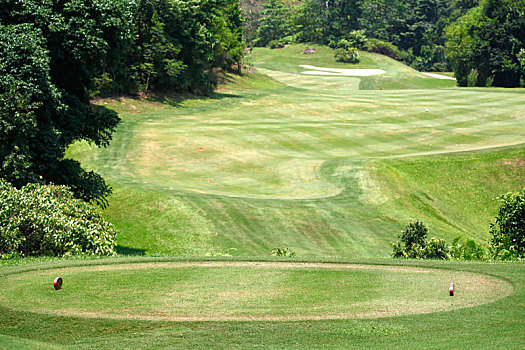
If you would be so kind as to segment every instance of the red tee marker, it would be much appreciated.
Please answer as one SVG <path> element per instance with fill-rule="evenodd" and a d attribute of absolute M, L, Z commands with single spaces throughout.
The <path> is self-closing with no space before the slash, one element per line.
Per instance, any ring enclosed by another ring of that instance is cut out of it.
<path fill-rule="evenodd" d="M 450 296 L 454 296 L 454 283 L 450 283 L 449 288 L 449 292 Z"/>
<path fill-rule="evenodd" d="M 55 289 L 56 290 L 57 290 L 61 289 L 63 281 L 61 277 L 56 277 L 53 284 Z"/>

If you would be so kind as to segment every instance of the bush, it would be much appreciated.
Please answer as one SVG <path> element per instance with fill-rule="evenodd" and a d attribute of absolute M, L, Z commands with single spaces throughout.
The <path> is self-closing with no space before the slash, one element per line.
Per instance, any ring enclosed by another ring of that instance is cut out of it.
<path fill-rule="evenodd" d="M 280 49 L 285 47 L 284 43 L 283 45 L 279 40 L 273 40 L 268 44 L 271 49 Z"/>
<path fill-rule="evenodd" d="M 364 30 L 354 30 L 347 34 L 347 40 L 350 44 L 350 46 L 360 49 L 364 47 L 368 43 L 368 39 L 367 38 Z"/>
<path fill-rule="evenodd" d="M 370 52 L 382 54 L 390 57 L 394 59 L 400 59 L 401 55 L 400 51 L 395 45 L 388 42 L 377 39 L 371 38 L 367 42 L 364 46 L 364 50 Z"/>
<path fill-rule="evenodd" d="M 0 258 L 6 258 L 12 256 L 36 256 L 40 255 L 55 256 L 80 255 L 115 255 L 115 241 L 116 231 L 110 223 L 106 222 L 92 206 L 80 200 L 74 198 L 68 187 L 51 185 L 29 184 L 18 190 L 4 180 L 0 179 Z"/>
<path fill-rule="evenodd" d="M 512 259 L 525 257 L 525 189 L 519 192 L 505 194 L 499 198 L 501 204 L 498 211 L 498 214 L 495 219 L 495 224 L 491 224 L 490 232 L 491 236 L 490 241 L 490 251 L 493 258 L 498 259 Z"/>
<path fill-rule="evenodd" d="M 467 81 L 467 86 L 470 87 L 474 87 L 478 85 L 478 83 L 479 73 L 477 69 L 472 69 L 468 76 Z"/>
<path fill-rule="evenodd" d="M 335 53 L 335 57 L 336 61 L 340 62 L 349 63 L 355 63 L 359 62 L 359 54 L 357 49 L 353 47 L 349 47 L 351 48 L 343 48 L 337 49 Z"/>
<path fill-rule="evenodd" d="M 450 248 L 450 253 L 452 258 L 458 260 L 485 260 L 485 249 L 482 245 L 478 244 L 473 240 L 467 239 L 464 244 L 459 243 L 460 237 L 458 237 L 453 240 L 452 245 Z"/>
<path fill-rule="evenodd" d="M 426 244 L 426 239 L 428 234 L 428 230 L 423 222 L 417 220 L 414 222 L 412 222 L 407 225 L 402 233 L 398 234 L 400 241 L 394 246 L 393 257 L 398 258 L 421 258 L 423 254 L 423 250 Z"/>
<path fill-rule="evenodd" d="M 423 254 L 422 258 L 427 259 L 438 259 L 445 260 L 449 258 L 449 250 L 447 246 L 445 241 L 442 239 L 431 238 L 426 244 L 423 250 Z"/>
<path fill-rule="evenodd" d="M 417 221 L 408 224 L 403 232 L 398 235 L 401 241 L 394 245 L 392 257 L 397 258 L 433 259 L 449 259 L 449 250 L 444 240 L 440 239 L 432 238 L 427 242 L 428 230 L 423 222 Z"/>

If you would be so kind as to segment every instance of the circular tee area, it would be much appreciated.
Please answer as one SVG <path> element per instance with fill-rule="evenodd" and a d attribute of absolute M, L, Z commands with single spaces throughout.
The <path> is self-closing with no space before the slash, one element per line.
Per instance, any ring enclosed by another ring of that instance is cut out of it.
<path fill-rule="evenodd" d="M 0 304 L 11 309 L 66 316 L 124 319 L 186 321 L 271 320 L 308 320 L 370 318 L 436 312 L 468 307 L 491 302 L 511 294 L 512 285 L 494 277 L 468 272 L 416 267 L 327 263 L 257 262 L 151 262 L 74 267 L 39 270 L 6 275 L 0 278 Z M 65 286 L 60 290 L 53 290 L 53 276 L 62 276 Z M 453 298 L 449 294 L 449 283 L 456 285 Z"/>

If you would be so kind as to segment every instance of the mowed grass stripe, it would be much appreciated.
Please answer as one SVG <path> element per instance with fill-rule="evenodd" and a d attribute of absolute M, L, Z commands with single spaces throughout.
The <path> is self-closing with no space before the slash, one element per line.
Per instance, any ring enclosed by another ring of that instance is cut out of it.
<path fill-rule="evenodd" d="M 385 176 L 370 164 L 373 160 L 451 153 L 495 148 L 524 143 L 525 127 L 522 99 L 525 95 L 523 89 L 472 89 L 350 90 L 341 87 L 327 91 L 300 89 L 262 80 L 259 90 L 240 90 L 219 94 L 215 98 L 171 104 L 132 100 L 106 101 L 109 107 L 120 110 L 123 121 L 111 146 L 103 150 L 93 150 L 82 144 L 72 147 L 70 154 L 83 161 L 83 165 L 100 172 L 116 189 L 107 217 L 117 216 L 123 244 L 151 254 L 180 252 L 193 253 L 219 252 L 234 246 L 238 255 L 265 255 L 275 246 L 288 245 L 297 252 L 309 256 L 334 256 L 371 257 L 388 256 L 397 231 L 411 218 L 427 219 L 437 230 L 436 236 L 449 238 L 459 235 L 483 241 L 488 235 L 487 227 L 494 214 L 494 205 L 489 199 L 525 183 L 514 178 L 491 187 L 481 200 L 491 210 L 467 211 L 476 218 L 462 221 L 450 208 L 456 208 L 454 196 L 469 197 L 459 191 L 445 195 L 446 187 L 431 201 L 418 193 L 426 190 L 403 180 L 399 188 L 391 187 L 398 182 L 395 172 L 388 171 Z M 408 82 L 419 74 L 386 59 L 367 55 L 363 65 L 390 66 L 388 74 L 403 77 Z M 256 66 L 263 66 L 271 61 L 289 63 L 272 67 L 273 71 L 291 69 L 289 52 L 257 51 Z M 150 190 L 147 202 L 137 205 L 125 191 L 136 194 Z M 288 83 L 295 77 L 299 83 L 304 78 L 298 70 L 286 71 Z M 332 60 L 323 55 L 317 65 L 310 62 L 311 57 L 296 63 L 322 66 Z M 141 235 L 158 237 L 159 243 L 152 248 Z M 137 209 L 149 207 L 155 216 L 150 220 Z M 171 205 L 178 209 L 162 219 L 162 209 Z M 496 163 L 478 168 L 502 172 Z M 179 222 L 176 213 L 182 207 L 185 219 Z M 134 218 L 142 218 L 143 223 L 133 229 Z M 492 179 L 484 178 L 479 185 L 487 187 Z M 459 167 L 454 161 L 443 166 Z M 461 183 L 464 175 L 455 173 Z M 409 199 L 406 207 L 400 198 Z M 197 223 L 184 227 L 186 221 Z M 319 83 L 325 77 L 315 77 Z M 125 219 L 128 212 L 135 215 Z M 432 174 L 431 166 L 426 172 Z"/>

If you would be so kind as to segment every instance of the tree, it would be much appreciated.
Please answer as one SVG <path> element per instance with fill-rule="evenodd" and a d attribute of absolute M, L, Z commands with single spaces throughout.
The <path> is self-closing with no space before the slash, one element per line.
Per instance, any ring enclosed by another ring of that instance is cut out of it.
<path fill-rule="evenodd" d="M 280 0 L 270 0 L 264 4 L 264 8 L 261 12 L 261 16 L 257 32 L 257 38 L 254 42 L 256 46 L 267 46 L 272 41 L 281 39 L 286 36 L 292 34 L 292 32 L 289 21 L 290 15 L 290 11 L 288 7 L 283 4 Z"/>
<path fill-rule="evenodd" d="M 397 40 L 397 36 L 401 33 L 406 26 L 407 21 L 412 12 L 410 0 L 361 0 L 361 14 L 359 21 L 361 28 L 366 31 L 367 36 L 390 41 Z"/>
<path fill-rule="evenodd" d="M 519 53 L 525 46 L 525 0 L 483 0 L 478 7 L 471 10 L 447 28 L 447 56 L 450 61 L 459 85 L 464 86 L 469 85 L 469 74 L 474 84 L 478 86 L 491 85 L 505 87 L 515 87 L 520 86 L 523 75 L 519 58 Z"/>
<path fill-rule="evenodd" d="M 113 52 L 129 45 L 132 14 L 134 6 L 132 0 L 94 0 L 26 1 L 4 0 L 0 9 L 0 108 L 0 175 L 19 188 L 30 182 L 65 184 L 69 185 L 77 197 L 104 205 L 111 190 L 98 174 L 84 171 L 78 162 L 64 158 L 66 148 L 75 141 L 84 140 L 101 147 L 107 146 L 119 120 L 116 113 L 90 103 L 89 91 L 93 88 L 94 79 L 103 72 L 103 62 L 110 62 L 115 56 Z"/>
<path fill-rule="evenodd" d="M 493 254 L 496 258 L 525 257 L 525 189 L 519 192 L 507 193 L 499 198 L 500 206 L 495 220 L 495 224 L 491 224 L 490 232 L 491 236 L 490 240 L 491 250 Z"/>
<path fill-rule="evenodd" d="M 213 68 L 235 69 L 239 72 L 244 56 L 244 44 L 242 40 L 242 19 L 237 0 L 192 0 L 186 1 L 164 0 L 139 0 L 136 15 L 135 39 L 128 66 L 132 67 L 131 74 L 140 91 L 147 92 L 151 89 L 187 90 L 203 94 L 211 92 L 216 85 L 212 73 Z"/>

